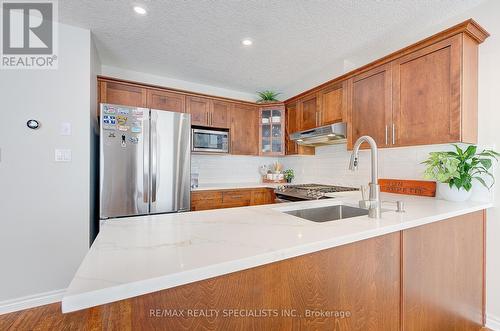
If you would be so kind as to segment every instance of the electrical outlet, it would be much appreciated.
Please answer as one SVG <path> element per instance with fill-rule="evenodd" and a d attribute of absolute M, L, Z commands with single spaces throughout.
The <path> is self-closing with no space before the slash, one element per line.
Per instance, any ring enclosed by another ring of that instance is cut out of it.
<path fill-rule="evenodd" d="M 58 162 L 71 162 L 72 155 L 71 155 L 72 153 L 71 149 L 55 149 L 55 161 Z"/>

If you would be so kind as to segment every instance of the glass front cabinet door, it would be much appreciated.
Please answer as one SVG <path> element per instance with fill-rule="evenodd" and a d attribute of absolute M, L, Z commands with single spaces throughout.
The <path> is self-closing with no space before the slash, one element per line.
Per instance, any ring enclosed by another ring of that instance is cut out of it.
<path fill-rule="evenodd" d="M 265 156 L 276 156 L 285 155 L 285 109 L 283 104 L 279 104 L 275 105 L 267 105 L 260 108 L 259 125 L 260 138 L 259 141 L 259 154 Z"/>

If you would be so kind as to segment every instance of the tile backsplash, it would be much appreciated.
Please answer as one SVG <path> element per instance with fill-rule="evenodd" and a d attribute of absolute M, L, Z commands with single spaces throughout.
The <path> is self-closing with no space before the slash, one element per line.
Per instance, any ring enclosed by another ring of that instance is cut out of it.
<path fill-rule="evenodd" d="M 283 163 L 285 169 L 294 169 L 296 176 L 294 182 L 301 183 L 315 183 L 332 184 L 357 187 L 361 185 L 366 185 L 370 180 L 370 169 L 371 163 L 369 150 L 361 150 L 359 157 L 359 167 L 355 173 L 347 169 L 351 153 L 344 144 L 316 147 L 316 156 L 290 156 L 278 158 L 224 155 L 192 155 L 192 173 L 199 173 L 199 184 L 228 183 L 247 183 L 260 182 L 260 176 L 258 170 L 259 166 L 271 164 L 276 161 Z M 427 158 L 429 152 L 449 150 L 454 149 L 451 145 L 433 145 L 385 149 L 379 149 L 379 178 L 416 179 L 423 179 L 423 172 L 425 168 L 421 163 Z M 473 189 L 473 200 L 492 200 L 492 193 L 476 184 Z"/>
<path fill-rule="evenodd" d="M 257 183 L 262 181 L 258 170 L 259 166 L 271 164 L 279 159 L 278 158 L 246 156 L 228 155 L 213 155 L 193 154 L 191 162 L 191 172 L 199 174 L 199 185 L 210 184 L 239 183 Z"/>

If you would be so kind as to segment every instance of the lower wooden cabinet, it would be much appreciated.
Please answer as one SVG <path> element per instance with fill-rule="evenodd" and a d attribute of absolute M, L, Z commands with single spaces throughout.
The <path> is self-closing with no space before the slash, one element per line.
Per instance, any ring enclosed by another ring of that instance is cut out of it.
<path fill-rule="evenodd" d="M 213 190 L 193 191 L 191 194 L 191 210 L 195 211 L 237 207 L 241 207 L 255 205 L 269 204 L 274 203 L 275 197 L 274 190 L 270 188 L 250 188 L 246 189 Z"/>
<path fill-rule="evenodd" d="M 402 243 L 401 247 L 402 255 L 402 314 L 403 330 L 408 331 L 433 330 L 479 330 L 484 322 L 484 270 L 485 211 L 476 212 L 402 231 Z"/>
<path fill-rule="evenodd" d="M 125 330 L 190 330 L 194 329 L 213 330 L 327 330 L 440 331 L 444 330 L 479 331 L 484 324 L 485 210 L 472 213 L 315 252 L 135 297 L 63 315 L 59 303 L 39 307 L 11 314 L 0 315 L 0 325 L 22 325 L 25 330 L 38 329 L 57 330 L 67 324 L 78 330 L 110 329 Z M 224 191 L 197 191 L 192 195 L 221 201 Z M 211 315 L 163 315 L 167 311 L 193 310 L 206 311 Z M 151 309 L 161 310 L 162 318 L 152 318 Z M 247 315 L 228 315 L 223 313 L 228 310 L 240 312 Z M 234 199 L 237 190 L 227 190 L 228 196 Z M 263 233 L 263 240 L 272 240 L 269 234 Z M 252 193 L 263 189 L 246 189 Z M 262 315 L 271 311 L 277 314 Z"/>

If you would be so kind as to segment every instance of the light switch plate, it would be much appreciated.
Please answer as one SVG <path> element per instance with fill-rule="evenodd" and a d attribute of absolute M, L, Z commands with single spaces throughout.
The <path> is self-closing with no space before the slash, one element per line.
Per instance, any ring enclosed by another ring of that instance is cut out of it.
<path fill-rule="evenodd" d="M 70 149 L 55 149 L 55 161 L 58 162 L 71 162 L 72 154 Z"/>
<path fill-rule="evenodd" d="M 60 124 L 60 135 L 63 136 L 70 136 L 71 134 L 71 123 L 67 122 L 64 122 Z"/>

